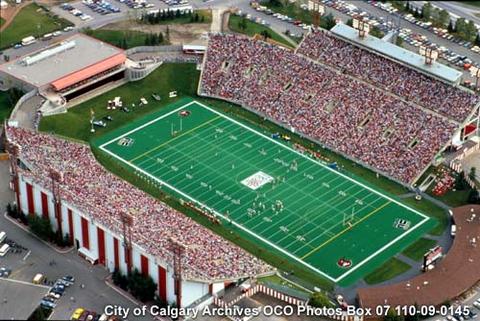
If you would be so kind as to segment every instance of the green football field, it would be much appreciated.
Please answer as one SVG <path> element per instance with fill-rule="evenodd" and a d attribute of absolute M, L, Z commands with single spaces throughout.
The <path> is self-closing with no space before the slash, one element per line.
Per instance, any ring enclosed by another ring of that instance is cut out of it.
<path fill-rule="evenodd" d="M 180 198 L 194 203 L 217 216 L 226 226 L 240 233 L 246 238 L 257 241 L 259 246 L 313 271 L 342 286 L 347 286 L 362 278 L 388 259 L 408 246 L 434 226 L 436 221 L 409 207 L 355 177 L 336 169 L 294 149 L 291 144 L 241 122 L 191 99 L 184 99 L 157 112 L 106 135 L 95 142 L 106 153 L 127 165 L 137 174 Z"/>

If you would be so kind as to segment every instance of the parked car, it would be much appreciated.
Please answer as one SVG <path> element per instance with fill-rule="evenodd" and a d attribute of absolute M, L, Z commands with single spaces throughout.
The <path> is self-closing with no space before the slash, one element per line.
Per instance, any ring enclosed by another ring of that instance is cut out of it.
<path fill-rule="evenodd" d="M 72 276 L 69 275 L 62 277 L 62 280 L 72 283 L 76 282 L 75 281 L 75 278 Z"/>
<path fill-rule="evenodd" d="M 82 308 L 77 308 L 72 315 L 70 319 L 73 320 L 79 320 L 80 316 L 86 311 Z"/>
<path fill-rule="evenodd" d="M 49 301 L 41 300 L 40 304 L 43 308 L 48 309 L 52 309 L 56 307 L 56 303 L 54 303 Z"/>
<path fill-rule="evenodd" d="M 47 295 L 53 298 L 58 299 L 61 297 L 61 294 L 53 292 L 50 291 Z"/>
<path fill-rule="evenodd" d="M 42 298 L 42 301 L 46 301 L 54 303 L 56 302 L 56 299 L 52 297 L 48 296 L 46 296 Z"/>

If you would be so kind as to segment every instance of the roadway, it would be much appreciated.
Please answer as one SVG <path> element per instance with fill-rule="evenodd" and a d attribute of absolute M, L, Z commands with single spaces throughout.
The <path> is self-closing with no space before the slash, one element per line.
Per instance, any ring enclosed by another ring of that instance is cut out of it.
<path fill-rule="evenodd" d="M 455 21 L 458 17 L 462 17 L 466 19 L 470 20 L 477 24 L 480 24 L 480 17 L 475 15 L 476 13 L 480 13 L 479 8 L 463 3 L 459 3 L 451 1 L 431 1 L 432 5 L 448 11 L 451 15 L 452 20 Z M 421 8 L 426 1 L 411 1 L 410 3 L 417 8 Z"/>
<path fill-rule="evenodd" d="M 387 20 L 393 21 L 398 27 L 403 28 L 411 29 L 413 33 L 424 35 L 432 42 L 435 43 L 439 46 L 443 46 L 450 49 L 460 55 L 469 57 L 473 61 L 480 62 L 480 55 L 471 51 L 471 50 L 451 41 L 438 36 L 432 32 L 406 20 L 396 14 L 391 14 L 364 1 L 357 1 L 347 0 L 346 2 L 353 4 L 361 10 L 368 12 L 374 16 L 378 17 L 382 17 Z M 452 64 L 445 60 L 441 59 L 440 62 L 455 69 L 463 71 L 463 69 Z M 405 43 L 404 42 L 404 47 L 409 50 L 416 52 L 418 52 L 418 49 Z M 468 71 L 464 73 L 464 78 L 469 80 L 470 76 Z"/>

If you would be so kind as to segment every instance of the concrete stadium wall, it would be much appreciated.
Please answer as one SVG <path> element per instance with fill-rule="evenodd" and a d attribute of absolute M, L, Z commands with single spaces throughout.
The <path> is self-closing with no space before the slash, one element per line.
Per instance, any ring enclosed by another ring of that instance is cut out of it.
<path fill-rule="evenodd" d="M 188 306 L 199 298 L 203 297 L 204 295 L 208 294 L 209 289 L 209 285 L 204 283 L 193 283 L 189 282 L 191 283 L 184 283 L 182 286 L 182 304 L 186 306 Z"/>
<path fill-rule="evenodd" d="M 78 244 L 81 248 L 83 243 L 82 222 L 82 218 L 88 221 L 88 231 L 89 247 L 88 252 L 94 256 L 99 256 L 98 228 L 104 231 L 105 257 L 105 268 L 112 272 L 115 270 L 115 239 L 118 240 L 118 260 L 120 272 L 127 274 L 127 267 L 125 261 L 124 250 L 122 242 L 123 237 L 115 233 L 91 218 L 70 204 L 63 201 L 61 203 L 62 231 L 63 235 L 70 234 L 70 229 L 73 230 L 74 247 L 78 240 Z M 142 273 L 142 255 L 148 263 L 148 274 L 157 285 L 157 293 L 159 293 L 160 286 L 165 286 L 166 298 L 169 303 L 176 303 L 176 296 L 174 292 L 174 286 L 173 269 L 161 259 L 152 256 L 136 244 L 133 244 L 132 253 L 133 268 Z M 31 179 L 19 174 L 20 208 L 27 216 L 29 212 L 27 184 L 32 186 L 33 201 L 34 213 L 41 217 L 43 213 L 42 208 L 42 192 L 46 195 L 48 207 L 48 216 L 54 230 L 58 229 L 57 219 L 55 217 L 53 195 Z M 200 282 L 190 281 L 184 281 L 182 284 L 182 299 L 181 306 L 185 307 L 205 296 L 209 294 L 209 284 Z M 162 268 L 166 270 L 166 285 L 159 285 L 159 269 Z M 224 289 L 223 283 L 212 284 L 213 293 Z M 72 214 L 72 220 L 73 226 L 70 228 L 69 215 L 70 210 Z"/>
<path fill-rule="evenodd" d="M 163 52 L 167 52 L 182 51 L 183 47 L 180 45 L 170 45 L 166 46 L 141 46 L 132 48 L 125 50 L 126 56 L 138 53 L 144 53 Z"/>

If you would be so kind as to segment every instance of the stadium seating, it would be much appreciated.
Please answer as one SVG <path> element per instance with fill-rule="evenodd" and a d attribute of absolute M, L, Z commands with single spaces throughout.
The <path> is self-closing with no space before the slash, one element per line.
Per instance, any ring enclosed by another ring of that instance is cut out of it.
<path fill-rule="evenodd" d="M 325 31 L 316 31 L 311 33 L 306 37 L 297 50 L 297 54 L 303 55 L 320 62 L 329 65 L 346 73 L 370 82 L 373 84 L 440 114 L 460 122 L 464 121 L 472 111 L 474 106 L 480 101 L 479 97 L 475 95 L 433 79 L 417 71 L 336 38 Z"/>
<path fill-rule="evenodd" d="M 302 56 L 277 46 L 235 35 L 227 35 L 217 34 L 210 37 L 208 49 L 204 64 L 200 87 L 200 94 L 235 102 L 299 132 L 363 164 L 404 183 L 411 183 L 432 160 L 442 147 L 446 145 L 457 126 L 454 122 L 419 108 L 362 81 L 357 81 L 333 68 L 326 67 Z"/>
<path fill-rule="evenodd" d="M 173 255 L 169 250 L 171 237 L 187 247 L 183 259 L 183 267 L 184 278 L 192 278 L 204 280 L 233 279 L 258 275 L 273 270 L 270 266 L 208 230 L 184 215 L 136 188 L 104 169 L 95 159 L 88 146 L 56 138 L 52 135 L 36 133 L 29 130 L 9 127 L 7 131 L 8 140 L 20 146 L 20 158 L 29 168 L 21 167 L 20 174 L 48 190 L 51 186 L 49 174 L 52 168 L 63 174 L 64 180 L 60 187 L 61 199 L 65 206 L 72 206 L 117 234 L 122 235 L 121 213 L 129 213 L 133 216 L 132 231 L 132 241 L 150 254 L 161 258 L 173 265 Z"/>

